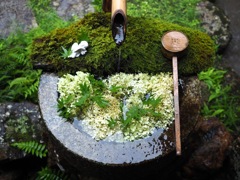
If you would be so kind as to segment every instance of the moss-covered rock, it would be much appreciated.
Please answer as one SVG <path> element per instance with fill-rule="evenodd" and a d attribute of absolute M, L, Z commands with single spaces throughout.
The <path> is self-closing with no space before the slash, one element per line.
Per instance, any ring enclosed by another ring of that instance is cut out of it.
<path fill-rule="evenodd" d="M 215 58 L 215 45 L 211 38 L 206 34 L 202 32 L 166 22 L 158 19 L 154 19 L 134 17 L 128 17 L 127 32 L 126 39 L 122 45 L 118 48 L 113 40 L 110 25 L 110 13 L 94 13 L 86 16 L 78 22 L 66 28 L 55 30 L 49 34 L 35 39 L 31 47 L 31 58 L 35 66 L 42 65 L 48 66 L 48 68 L 56 72 L 66 73 L 67 72 L 73 73 L 79 70 L 89 72 L 100 76 L 115 73 L 120 66 L 120 71 L 127 73 L 131 73 L 144 72 L 153 73 L 172 71 L 172 66 L 171 61 L 163 57 L 161 50 L 161 38 L 165 32 L 172 30 L 182 31 L 188 38 L 189 42 L 188 51 L 187 55 L 179 59 L 179 74 L 186 75 L 196 74 L 202 70 L 212 66 Z M 62 51 L 62 46 L 69 49 L 74 42 L 79 42 L 84 39 L 83 35 L 87 33 L 89 45 L 86 55 L 71 59 L 64 59 L 61 55 Z M 120 58 L 120 65 L 118 66 L 119 60 Z"/>

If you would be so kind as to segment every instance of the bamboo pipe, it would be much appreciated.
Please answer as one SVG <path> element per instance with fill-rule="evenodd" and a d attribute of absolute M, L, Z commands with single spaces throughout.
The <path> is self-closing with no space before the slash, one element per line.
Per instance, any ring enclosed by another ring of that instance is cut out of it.
<path fill-rule="evenodd" d="M 113 38 L 117 45 L 121 45 L 122 43 L 125 39 L 126 35 L 127 17 L 126 15 L 127 11 L 126 0 L 112 0 L 111 15 L 111 22 L 112 34 Z"/>
<path fill-rule="evenodd" d="M 111 11 L 112 13 L 112 17 L 113 17 L 115 12 L 119 10 L 121 10 L 126 17 L 126 6 L 127 8 L 126 4 L 126 0 L 112 0 L 112 7 Z"/>

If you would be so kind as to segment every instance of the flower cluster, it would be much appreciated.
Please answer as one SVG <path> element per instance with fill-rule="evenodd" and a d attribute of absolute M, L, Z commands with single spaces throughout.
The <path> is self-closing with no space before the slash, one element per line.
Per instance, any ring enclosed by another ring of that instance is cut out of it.
<path fill-rule="evenodd" d="M 70 96 L 73 96 L 71 103 L 66 104 L 67 111 L 75 116 L 80 117 L 83 130 L 90 134 L 91 136 L 97 140 L 105 139 L 109 139 L 116 134 L 121 134 L 122 139 L 119 141 L 131 141 L 149 136 L 157 128 L 167 128 L 168 125 L 172 123 L 174 118 L 173 116 L 174 112 L 173 105 L 173 83 L 172 76 L 168 73 L 162 73 L 150 76 L 150 75 L 144 73 L 132 74 L 119 73 L 109 77 L 101 81 L 105 86 L 104 92 L 102 92 L 104 100 L 108 102 L 109 105 L 105 108 L 100 108 L 96 102 L 89 104 L 80 111 L 76 105 L 76 102 L 84 95 L 79 88 L 81 83 L 89 86 L 92 92 L 94 92 L 93 87 L 89 78 L 90 74 L 81 72 L 77 72 L 77 76 L 73 76 L 68 74 L 59 79 L 58 90 L 60 93 L 60 98 L 66 98 Z"/>
<path fill-rule="evenodd" d="M 82 41 L 78 44 L 79 43 L 74 43 L 71 48 L 71 54 L 67 57 L 69 58 L 73 58 L 81 56 L 79 55 L 83 55 L 87 52 L 86 48 L 88 47 L 88 42 L 86 41 Z"/>

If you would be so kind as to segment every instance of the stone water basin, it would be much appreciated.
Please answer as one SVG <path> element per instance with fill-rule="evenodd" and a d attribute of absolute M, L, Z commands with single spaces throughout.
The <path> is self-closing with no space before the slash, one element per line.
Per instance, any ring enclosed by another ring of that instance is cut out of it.
<path fill-rule="evenodd" d="M 98 141 L 94 140 L 91 136 L 63 118 L 58 115 L 57 108 L 57 103 L 58 95 L 57 88 L 58 76 L 52 73 L 46 73 L 41 76 L 39 91 L 39 103 L 42 115 L 46 128 L 49 133 L 49 138 L 53 148 L 53 152 L 57 154 L 58 160 L 65 167 L 71 167 L 71 170 L 88 175 L 99 177 L 105 179 L 110 179 L 114 177 L 114 179 L 130 178 L 135 177 L 141 178 L 160 173 L 162 177 L 170 172 L 181 162 L 181 158 L 176 155 L 175 146 L 174 123 L 167 129 L 158 129 L 150 136 L 146 138 L 129 142 L 109 142 L 104 140 Z M 197 119 L 197 115 L 192 114 L 189 110 L 181 112 L 184 118 L 181 121 L 181 134 L 183 154 L 184 154 L 184 141 L 195 126 Z M 191 108 L 191 101 L 190 104 L 186 105 Z M 180 112 L 183 107 L 180 106 Z"/>

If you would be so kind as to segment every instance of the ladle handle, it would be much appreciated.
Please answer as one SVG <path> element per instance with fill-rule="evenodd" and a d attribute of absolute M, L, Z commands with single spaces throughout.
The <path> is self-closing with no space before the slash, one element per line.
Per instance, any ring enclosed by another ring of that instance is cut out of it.
<path fill-rule="evenodd" d="M 179 98 L 178 81 L 178 70 L 177 57 L 175 56 L 172 57 L 173 73 L 174 90 L 174 101 L 175 117 L 175 131 L 176 147 L 176 153 L 177 155 L 181 155 L 181 145 L 180 128 L 180 120 L 179 103 Z"/>

